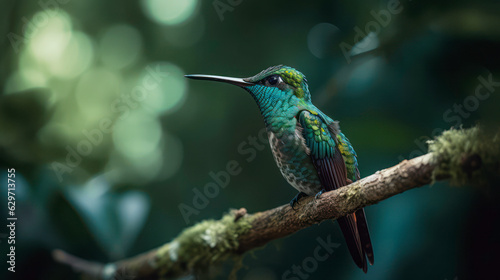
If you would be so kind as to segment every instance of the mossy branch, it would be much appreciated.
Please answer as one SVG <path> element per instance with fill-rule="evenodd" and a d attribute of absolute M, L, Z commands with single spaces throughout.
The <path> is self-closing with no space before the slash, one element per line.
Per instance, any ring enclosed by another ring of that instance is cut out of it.
<path fill-rule="evenodd" d="M 450 179 L 451 184 L 457 185 L 470 184 L 483 184 L 493 178 L 497 181 L 500 176 L 500 138 L 498 134 L 489 137 L 477 128 L 463 130 L 448 130 L 429 144 L 429 153 L 410 160 L 405 160 L 393 167 L 385 169 L 342 188 L 322 194 L 318 200 L 310 197 L 301 200 L 299 205 L 293 211 L 288 204 L 269 210 L 248 215 L 245 209 L 233 210 L 218 220 L 206 220 L 186 229 L 170 242 L 146 253 L 124 260 L 108 264 L 103 264 L 85 261 L 59 250 L 54 251 L 54 257 L 57 261 L 68 265 L 81 272 L 90 279 L 166 279 L 204 271 L 210 267 L 231 258 L 238 259 L 246 252 L 325 220 L 333 220 L 366 206 L 371 205 L 408 190 L 426 185 L 437 180 Z"/>

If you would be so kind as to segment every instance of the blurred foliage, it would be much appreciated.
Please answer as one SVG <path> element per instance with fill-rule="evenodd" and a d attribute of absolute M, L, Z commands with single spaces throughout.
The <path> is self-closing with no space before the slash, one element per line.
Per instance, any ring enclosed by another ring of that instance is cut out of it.
<path fill-rule="evenodd" d="M 17 279 L 72 279 L 76 277 L 69 269 L 51 262 L 50 250 L 60 248 L 89 259 L 105 262 L 137 254 L 173 239 L 186 225 L 178 204 L 192 205 L 195 192 L 214 180 L 209 174 L 225 170 L 230 159 L 236 161 L 242 169 L 201 212 L 191 215 L 190 223 L 219 216 L 229 208 L 246 207 L 252 213 L 286 203 L 296 193 L 280 176 L 268 147 L 252 146 L 251 137 L 256 137 L 264 125 L 251 98 L 243 90 L 226 85 L 186 81 L 182 76 L 188 72 L 248 77 L 271 65 L 284 64 L 300 69 L 308 78 L 314 103 L 330 116 L 341 121 L 343 132 L 349 137 L 358 154 L 362 176 L 425 152 L 426 140 L 453 126 L 479 124 L 497 130 L 500 118 L 498 86 L 484 86 L 483 80 L 500 81 L 500 22 L 498 1 L 237 1 L 161 0 L 121 1 L 46 1 L 2 1 L 0 22 L 3 43 L 0 47 L 0 158 L 2 169 L 16 168 L 17 180 L 16 197 L 18 218 L 16 273 L 8 276 Z M 487 278 L 499 260 L 499 223 L 498 190 L 451 189 L 440 185 L 411 191 L 367 209 L 377 261 L 366 276 L 354 267 L 344 245 L 310 275 L 312 280 L 335 277 L 341 279 L 442 279 Z M 281 279 L 284 272 L 313 254 L 317 235 L 344 244 L 337 225 L 323 224 L 278 241 L 245 258 L 246 267 L 239 272 L 240 279 Z M 353 47 L 351 58 L 341 44 Z M 475 89 L 483 85 L 480 97 Z M 6 192 L 1 192 L 2 201 L 6 201 Z M 230 269 L 219 275 L 223 279 Z M 0 260 L 5 264 L 5 253 Z"/>

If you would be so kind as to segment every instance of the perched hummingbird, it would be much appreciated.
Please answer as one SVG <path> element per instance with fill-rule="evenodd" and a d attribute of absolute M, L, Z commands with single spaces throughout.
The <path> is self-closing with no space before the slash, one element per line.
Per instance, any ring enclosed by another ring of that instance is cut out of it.
<path fill-rule="evenodd" d="M 256 102 L 263 116 L 274 158 L 284 178 L 299 192 L 290 203 L 292 207 L 304 196 L 317 196 L 326 191 L 334 190 L 359 179 L 360 175 L 355 151 L 346 137 L 340 130 L 338 122 L 333 120 L 318 109 L 312 102 L 306 79 L 302 73 L 291 67 L 280 65 L 271 67 L 252 77 L 246 78 L 237 78 L 208 75 L 186 75 L 186 78 L 216 81 L 237 85 L 249 92 Z M 337 219 L 354 262 L 366 273 L 367 269 L 367 261 L 373 265 L 374 259 L 373 251 L 366 219 L 364 209 L 360 209 L 353 213 Z"/>

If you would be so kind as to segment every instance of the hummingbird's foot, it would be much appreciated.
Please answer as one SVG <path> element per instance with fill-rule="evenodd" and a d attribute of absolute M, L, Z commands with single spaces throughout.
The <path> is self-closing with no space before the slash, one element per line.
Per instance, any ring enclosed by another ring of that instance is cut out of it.
<path fill-rule="evenodd" d="M 294 205 L 297 204 L 298 204 L 299 199 L 300 199 L 307 196 L 308 195 L 302 192 L 299 192 L 290 202 L 290 207 L 291 205 L 292 209 L 294 209 Z"/>
<path fill-rule="evenodd" d="M 323 189 L 321 191 L 320 189 L 320 193 L 319 191 L 315 196 L 315 199 L 318 199 L 321 195 L 322 194 L 327 190 Z"/>

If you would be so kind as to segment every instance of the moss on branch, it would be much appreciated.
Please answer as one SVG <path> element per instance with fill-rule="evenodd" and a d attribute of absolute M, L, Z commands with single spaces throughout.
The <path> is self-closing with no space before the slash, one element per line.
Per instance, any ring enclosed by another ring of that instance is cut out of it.
<path fill-rule="evenodd" d="M 440 177 L 449 177 L 450 185 L 458 186 L 467 184 L 476 185 L 484 185 L 491 181 L 492 177 L 498 177 L 500 165 L 500 138 L 498 133 L 492 135 L 488 134 L 478 127 L 474 127 L 470 129 L 451 129 L 445 132 L 434 140 L 429 142 L 429 152 L 434 154 L 434 159 L 436 166 L 433 172 L 433 181 Z"/>
<path fill-rule="evenodd" d="M 252 226 L 249 218 L 244 218 L 238 219 L 234 210 L 225 215 L 219 220 L 206 220 L 186 229 L 177 237 L 169 243 L 159 248 L 156 255 L 156 265 L 159 269 L 159 276 L 176 276 L 195 271 L 204 270 L 214 264 L 222 262 L 235 255 L 235 253 L 239 247 L 239 237 L 247 232 Z"/>

